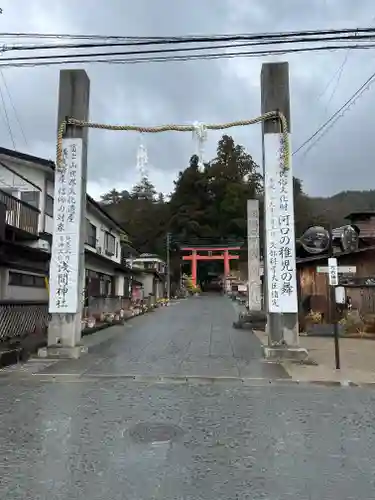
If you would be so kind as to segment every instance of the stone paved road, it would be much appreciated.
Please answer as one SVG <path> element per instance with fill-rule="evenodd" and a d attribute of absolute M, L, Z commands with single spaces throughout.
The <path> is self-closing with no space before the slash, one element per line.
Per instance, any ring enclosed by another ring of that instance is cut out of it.
<path fill-rule="evenodd" d="M 288 376 L 281 366 L 266 363 L 262 360 L 261 345 L 256 336 L 245 330 L 236 330 L 231 327 L 236 313 L 231 301 L 226 297 L 211 295 L 187 300 L 183 300 L 170 306 L 132 320 L 130 328 L 128 323 L 123 327 L 117 327 L 120 333 L 107 342 L 91 349 L 89 355 L 76 362 L 64 362 L 53 365 L 46 370 L 47 373 L 84 373 L 110 375 L 188 376 L 221 377 L 284 378 Z"/>
<path fill-rule="evenodd" d="M 112 330 L 111 339 L 77 361 L 60 362 L 47 368 L 45 375 L 22 377 L 16 371 L 0 375 L 0 498 L 11 500 L 173 500 L 259 500 L 369 500 L 375 498 L 375 434 L 373 422 L 375 411 L 375 391 L 370 388 L 303 387 L 291 385 L 288 379 L 270 385 L 267 378 L 280 378 L 280 369 L 261 362 L 259 342 L 249 332 L 230 329 L 235 310 L 226 298 L 208 297 L 184 302 L 136 319 L 124 329 Z M 233 375 L 250 377 L 245 384 L 238 379 L 217 379 L 214 384 L 181 383 L 143 383 L 121 377 L 129 372 L 156 375 L 167 373 L 218 376 Z M 50 373 L 61 373 L 53 379 Z"/>
<path fill-rule="evenodd" d="M 174 500 L 235 500 L 239 499 L 300 500 L 367 500 L 375 498 L 375 434 L 373 420 L 375 412 L 375 393 L 372 389 L 283 386 L 234 386 L 150 385 L 116 379 L 85 380 L 49 382 L 3 380 L 0 384 L 0 471 L 0 498 L 11 500 L 37 499 L 42 500 L 149 500 L 153 499 Z"/>

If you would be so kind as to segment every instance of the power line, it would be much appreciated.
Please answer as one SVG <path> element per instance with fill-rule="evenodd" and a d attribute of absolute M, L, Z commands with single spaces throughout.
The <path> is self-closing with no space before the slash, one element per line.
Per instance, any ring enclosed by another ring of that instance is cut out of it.
<path fill-rule="evenodd" d="M 13 110 L 18 124 L 25 143 L 27 147 L 29 145 L 28 144 L 24 131 L 21 121 L 20 121 L 18 113 L 15 106 L 9 89 L 4 75 L 2 69 L 0 69 L 0 74 L 2 79 L 11 104 Z"/>
<path fill-rule="evenodd" d="M 6 58 L 0 59 L 0 67 L 31 67 L 70 64 L 96 63 L 119 64 L 131 64 L 157 62 L 184 61 L 218 59 L 229 59 L 239 57 L 265 57 L 275 55 L 309 52 L 313 52 L 334 51 L 346 49 L 355 50 L 366 50 L 375 48 L 375 42 L 374 44 L 358 45 L 340 45 L 309 47 L 304 47 L 289 49 L 285 49 L 237 52 L 222 52 L 206 54 L 168 56 L 134 57 L 123 57 L 119 59 L 108 59 L 108 57 L 119 56 L 134 56 L 139 55 L 140 51 L 132 51 L 112 53 L 101 53 L 97 56 L 107 57 L 105 59 L 101 58 L 79 59 L 52 60 L 55 56 L 30 57 L 18 58 Z M 88 57 L 87 54 L 77 55 L 74 57 Z M 165 49 L 165 52 L 170 52 L 172 49 Z M 155 51 L 147 51 L 146 53 L 152 53 Z M 59 59 L 67 56 L 58 56 Z M 47 57 L 47 60 L 43 59 Z"/>
<path fill-rule="evenodd" d="M 131 40 L 135 41 L 148 40 L 154 41 L 159 40 L 183 40 L 190 39 L 194 41 L 198 40 L 202 41 L 208 38 L 212 39 L 229 38 L 244 36 L 263 37 L 292 36 L 298 36 L 302 35 L 311 36 L 320 34 L 321 35 L 359 33 L 367 33 L 374 32 L 375 27 L 366 27 L 362 28 L 354 27 L 356 28 L 306 30 L 279 32 L 270 32 L 258 33 L 251 35 L 248 33 L 222 34 L 189 35 L 181 36 L 165 36 L 161 37 L 149 36 L 135 36 L 113 35 L 81 34 L 64 34 L 58 33 L 54 34 L 48 33 L 26 32 L 18 33 L 6 32 L 0 33 L 0 37 L 5 38 L 14 38 L 18 40 L 21 38 L 52 39 L 87 40 L 85 39 L 98 40 L 123 40 L 121 41 Z"/>
<path fill-rule="evenodd" d="M 332 36 L 320 35 L 316 35 L 312 36 L 307 34 L 295 35 L 292 36 L 280 34 L 266 35 L 243 35 L 245 34 L 215 37 L 198 37 L 185 38 L 149 40 L 138 40 L 110 41 L 106 40 L 98 42 L 92 43 L 45 44 L 17 45 L 3 45 L 2 52 L 11 51 L 50 50 L 82 49 L 93 48 L 133 46 L 159 45 L 178 44 L 204 43 L 246 41 L 254 42 L 254 44 L 274 44 L 315 42 L 324 41 L 328 42 L 343 41 L 358 41 L 373 40 L 375 36 L 375 29 L 370 33 L 360 35 L 354 34 L 336 34 Z"/>
<path fill-rule="evenodd" d="M 338 71 L 336 83 L 332 90 L 331 94 L 326 105 L 326 113 L 328 109 L 328 108 L 334 97 L 339 86 L 343 72 L 343 71 L 348 60 L 350 54 L 350 50 L 347 50 L 343 61 Z"/>
<path fill-rule="evenodd" d="M 361 96 L 366 89 L 375 79 L 375 71 L 352 95 L 332 116 L 327 120 L 307 139 L 293 152 L 293 155 L 297 154 L 300 151 L 324 130 L 329 125 L 335 120 L 335 123 L 340 117 L 340 113 L 344 112 L 357 98 Z M 324 134 L 318 138 L 320 139 Z M 314 144 L 317 142 L 316 140 Z"/>
<path fill-rule="evenodd" d="M 4 112 L 5 119 L 5 123 L 8 129 L 9 135 L 11 139 L 13 146 L 14 150 L 16 150 L 16 146 L 10 123 L 6 107 L 3 92 L 0 84 L 0 95 Z"/>

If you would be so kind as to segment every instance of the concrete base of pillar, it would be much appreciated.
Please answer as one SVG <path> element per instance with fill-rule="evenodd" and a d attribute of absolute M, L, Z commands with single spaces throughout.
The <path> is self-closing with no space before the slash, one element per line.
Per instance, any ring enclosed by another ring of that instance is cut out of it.
<path fill-rule="evenodd" d="M 263 345 L 262 348 L 265 359 L 275 361 L 281 361 L 285 360 L 296 361 L 303 361 L 307 359 L 308 355 L 308 351 L 304 348 L 300 347 L 282 346 L 269 346 Z"/>
<path fill-rule="evenodd" d="M 38 350 L 38 357 L 42 358 L 57 359 L 77 359 L 88 352 L 88 348 L 84 346 L 76 346 L 72 347 L 68 346 L 61 346 L 57 345 L 55 346 L 50 346 L 42 348 Z"/>

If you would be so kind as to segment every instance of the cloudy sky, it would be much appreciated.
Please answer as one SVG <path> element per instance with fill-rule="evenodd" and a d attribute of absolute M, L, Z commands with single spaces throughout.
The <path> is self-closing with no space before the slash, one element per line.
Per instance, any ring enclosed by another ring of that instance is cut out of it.
<path fill-rule="evenodd" d="M 375 3 L 370 0 L 250 0 L 108 0 L 104 2 L 89 0 L 0 0 L 3 13 L 0 17 L 1 32 L 28 32 L 144 36 L 169 36 L 278 31 L 369 26 L 375 24 Z M 229 60 L 176 62 L 116 66 L 93 64 L 81 66 L 88 72 L 91 82 L 90 119 L 94 121 L 109 123 L 153 125 L 165 123 L 222 122 L 253 117 L 260 112 L 260 72 L 263 61 L 237 58 Z M 372 111 L 375 105 L 375 83 L 313 148 L 294 157 L 294 173 L 303 180 L 305 190 L 312 195 L 329 195 L 344 189 L 375 189 L 374 163 L 375 145 Z M 375 51 L 333 53 L 286 55 L 279 59 L 290 62 L 293 145 L 294 150 L 353 94 L 356 89 L 375 71 Z M 59 66 L 30 68 L 5 68 L 3 72 L 27 140 L 26 145 L 6 92 L 4 94 L 17 149 L 54 160 Z M 112 188 L 129 189 L 139 178 L 136 168 L 136 154 L 140 139 L 135 133 L 91 131 L 89 138 L 89 193 L 95 197 Z M 146 137 L 144 143 L 148 150 L 150 178 L 159 190 L 168 193 L 179 170 L 186 166 L 190 156 L 196 152 L 191 133 L 167 133 L 162 135 Z M 232 130 L 233 137 L 247 148 L 257 162 L 261 163 L 260 127 L 254 126 Z M 0 124 L 1 146 L 13 148 L 2 110 Z M 206 159 L 211 159 L 220 134 L 210 133 L 206 149 Z M 340 79 L 337 73 L 345 60 Z"/>

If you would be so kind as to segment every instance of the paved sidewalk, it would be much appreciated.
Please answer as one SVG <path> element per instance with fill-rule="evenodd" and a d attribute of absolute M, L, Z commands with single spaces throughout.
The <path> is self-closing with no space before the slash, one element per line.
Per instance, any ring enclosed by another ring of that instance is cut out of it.
<path fill-rule="evenodd" d="M 282 364 L 293 380 L 304 381 L 339 381 L 343 382 L 350 381 L 357 384 L 370 383 L 375 383 L 375 341 L 363 339 L 352 339 L 340 338 L 340 350 L 341 370 L 335 370 L 334 343 L 334 338 L 300 336 L 300 345 L 308 350 L 310 361 L 316 362 L 316 365 L 285 362 Z M 263 344 L 267 344 L 268 341 L 266 333 L 257 331 L 256 335 Z"/>

